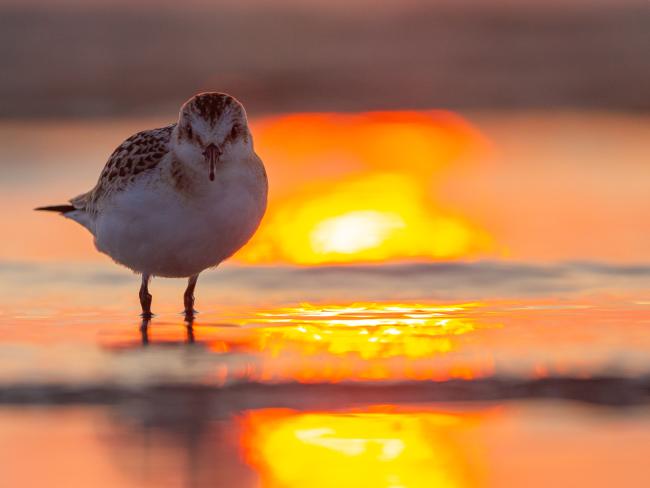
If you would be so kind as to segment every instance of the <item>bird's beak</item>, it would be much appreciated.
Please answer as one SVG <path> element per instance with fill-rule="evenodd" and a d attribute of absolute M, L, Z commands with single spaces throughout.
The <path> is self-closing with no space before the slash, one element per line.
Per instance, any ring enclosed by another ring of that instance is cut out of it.
<path fill-rule="evenodd" d="M 204 156 L 209 166 L 209 175 L 210 181 L 214 181 L 215 177 L 215 171 L 216 165 L 222 152 L 220 148 L 214 144 L 209 144 L 206 148 L 204 152 Z"/>

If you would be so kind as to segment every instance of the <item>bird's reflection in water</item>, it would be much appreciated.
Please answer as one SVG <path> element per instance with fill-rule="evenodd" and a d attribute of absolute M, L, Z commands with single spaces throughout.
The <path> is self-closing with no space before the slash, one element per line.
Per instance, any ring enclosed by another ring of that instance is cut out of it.
<path fill-rule="evenodd" d="M 110 451 L 112 460 L 129 481 L 140 486 L 158 486 L 171 484 L 185 488 L 195 488 L 213 486 L 234 486 L 245 488 L 256 486 L 256 474 L 238 457 L 237 431 L 232 422 L 233 410 L 227 405 L 220 405 L 217 392 L 199 385 L 182 387 L 162 384 L 148 387 L 137 397 L 118 402 L 111 406 L 108 423 L 101 431 L 100 435 Z M 140 341 L 136 340 L 132 328 L 130 339 L 111 345 L 120 350 L 143 348 L 193 347 L 198 345 L 195 338 L 195 315 L 184 315 L 185 337 L 181 336 L 178 324 L 166 323 L 156 323 L 156 319 L 143 318 L 139 324 Z"/>
<path fill-rule="evenodd" d="M 195 342 L 194 329 L 194 322 L 195 318 L 194 314 L 188 315 L 187 313 L 185 316 L 186 331 L 187 343 L 190 344 L 194 344 Z"/>
<path fill-rule="evenodd" d="M 140 328 L 142 347 L 150 345 L 149 344 L 149 325 L 151 321 L 151 318 L 147 317 L 143 317 L 142 322 Z"/>
<path fill-rule="evenodd" d="M 204 388 L 179 388 L 161 386 L 148 389 L 138 397 L 118 402 L 110 407 L 106 423 L 100 426 L 98 433 L 106 447 L 111 460 L 132 486 L 176 486 L 184 488 L 227 486 L 246 488 L 257 486 L 255 472 L 241 460 L 239 455 L 238 432 L 232 421 L 233 412 L 226 406 L 222 405 L 216 393 Z"/>
<path fill-rule="evenodd" d="M 195 315 L 185 314 L 184 319 L 185 326 L 186 332 L 186 337 L 185 344 L 194 344 L 195 340 L 194 327 Z M 141 343 L 144 348 L 150 345 L 150 335 L 149 337 L 150 326 L 152 319 L 149 317 L 143 317 L 141 322 L 140 329 Z"/>

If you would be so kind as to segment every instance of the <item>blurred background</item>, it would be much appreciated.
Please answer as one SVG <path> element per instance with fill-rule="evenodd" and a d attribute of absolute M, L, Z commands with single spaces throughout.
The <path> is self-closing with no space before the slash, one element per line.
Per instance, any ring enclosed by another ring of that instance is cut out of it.
<path fill-rule="evenodd" d="M 294 111 L 342 111 L 441 107 L 457 109 L 497 108 L 520 109 L 557 108 L 643 111 L 650 108 L 650 64 L 647 60 L 650 23 L 650 8 L 644 0 L 461 0 L 409 0 L 401 2 L 293 0 L 161 1 L 2 0 L 0 14 L 2 75 L 0 79 L 0 116 L 13 118 L 171 114 L 190 93 L 215 89 L 235 93 L 253 114 Z"/>
<path fill-rule="evenodd" d="M 424 487 L 467 488 L 517 486 L 650 487 L 646 466 L 650 443 L 650 163 L 650 4 L 645 0 L 404 0 L 151 1 L 0 0 L 0 409 L 0 486 L 191 487 Z M 186 323 L 179 313 L 182 280 L 153 280 L 155 317 L 149 324 L 138 317 L 138 278 L 97 252 L 85 228 L 32 208 L 62 202 L 91 188 L 111 151 L 134 132 L 174 122 L 181 104 L 197 91 L 229 91 L 246 105 L 256 149 L 266 164 L 270 181 L 269 210 L 257 234 L 229 263 L 202 274 L 197 291 L 198 319 Z"/>
<path fill-rule="evenodd" d="M 650 5 L 640 0 L 505 1 L 495 0 L 377 2 L 365 1 L 203 1 L 167 2 L 3 0 L 0 4 L 0 164 L 4 174 L 4 198 L 13 203 L 0 209 L 0 217 L 19 232 L 15 240 L 0 243 L 0 257 L 7 259 L 72 260 L 99 259 L 82 230 L 30 212 L 34 206 L 63 201 L 92 187 L 102 165 L 115 147 L 132 132 L 173 122 L 181 103 L 198 91 L 227 91 L 243 101 L 250 115 L 258 153 L 266 162 L 271 181 L 269 214 L 258 237 L 237 259 L 251 263 L 320 264 L 347 262 L 504 258 L 542 262 L 573 261 L 644 262 L 650 244 L 647 154 L 650 150 L 650 64 L 648 60 Z M 374 237 L 341 247 L 339 237 L 355 227 Z"/>

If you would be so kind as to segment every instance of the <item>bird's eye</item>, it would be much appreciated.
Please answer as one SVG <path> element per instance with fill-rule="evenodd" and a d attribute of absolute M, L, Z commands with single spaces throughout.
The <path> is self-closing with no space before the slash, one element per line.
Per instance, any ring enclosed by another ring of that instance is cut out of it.
<path fill-rule="evenodd" d="M 192 129 L 190 125 L 188 125 L 186 129 L 186 131 L 188 138 L 192 139 L 193 137 L 193 133 Z"/>
<path fill-rule="evenodd" d="M 231 128 L 230 138 L 233 139 L 237 137 L 239 135 L 240 131 L 240 126 L 238 125 L 233 125 L 232 130 Z"/>

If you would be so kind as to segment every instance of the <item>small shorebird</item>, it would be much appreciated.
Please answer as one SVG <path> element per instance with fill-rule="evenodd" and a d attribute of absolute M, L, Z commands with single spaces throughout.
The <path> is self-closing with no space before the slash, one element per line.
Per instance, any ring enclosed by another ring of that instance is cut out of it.
<path fill-rule="evenodd" d="M 70 200 L 70 204 L 40 207 L 35 210 L 54 211 L 85 226 L 93 235 L 96 248 L 118 262 L 143 276 L 139 295 L 143 317 L 151 317 L 151 296 L 148 290 L 149 281 L 152 276 L 189 278 L 184 297 L 185 314 L 194 315 L 194 291 L 200 271 L 217 265 L 240 249 L 254 234 L 265 212 L 267 199 L 267 178 L 262 160 L 255 154 L 244 107 L 230 95 L 219 93 L 202 93 L 191 98 L 181 108 L 178 121 L 165 127 L 139 132 L 125 140 L 111 155 L 93 189 Z"/>

